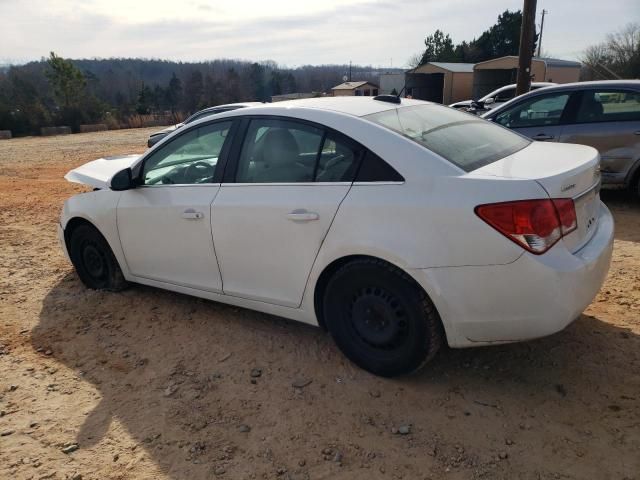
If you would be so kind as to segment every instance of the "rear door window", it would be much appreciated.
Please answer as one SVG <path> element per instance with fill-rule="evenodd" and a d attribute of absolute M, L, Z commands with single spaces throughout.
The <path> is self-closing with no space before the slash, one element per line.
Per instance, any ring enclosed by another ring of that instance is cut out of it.
<path fill-rule="evenodd" d="M 244 142 L 239 160 L 238 169 L 236 179 L 237 183 L 290 183 L 313 182 L 316 168 L 316 163 L 324 135 L 324 130 L 295 121 L 268 119 L 256 119 L 251 121 Z"/>
<path fill-rule="evenodd" d="M 581 102 L 576 115 L 576 123 L 610 122 L 621 121 L 640 121 L 640 92 L 608 90 L 584 90 L 582 94 Z"/>
<path fill-rule="evenodd" d="M 325 137 L 320 155 L 318 161 L 315 178 L 315 182 L 350 182 L 354 179 L 362 149 L 359 145 L 345 137 L 334 132 L 328 132 Z"/>
<path fill-rule="evenodd" d="M 498 93 L 495 97 L 495 101 L 498 102 L 506 102 L 511 99 L 515 97 L 515 88 L 508 88 Z"/>

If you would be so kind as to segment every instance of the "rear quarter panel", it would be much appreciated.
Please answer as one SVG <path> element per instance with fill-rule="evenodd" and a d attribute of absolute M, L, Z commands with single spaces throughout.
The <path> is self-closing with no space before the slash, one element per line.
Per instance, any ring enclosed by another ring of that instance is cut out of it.
<path fill-rule="evenodd" d="M 485 203 L 532 198 L 544 198 L 548 195 L 536 182 L 528 180 L 503 179 L 494 177 L 471 177 L 463 175 L 458 177 L 434 177 L 427 181 L 418 182 L 408 180 L 401 184 L 354 184 L 340 207 L 319 254 L 319 263 L 326 263 L 346 255 L 365 254 L 385 258 L 404 268 L 426 268 L 468 265 L 489 265 L 510 263 L 521 255 L 522 249 L 499 234 L 479 218 L 474 211 L 475 207 Z"/>

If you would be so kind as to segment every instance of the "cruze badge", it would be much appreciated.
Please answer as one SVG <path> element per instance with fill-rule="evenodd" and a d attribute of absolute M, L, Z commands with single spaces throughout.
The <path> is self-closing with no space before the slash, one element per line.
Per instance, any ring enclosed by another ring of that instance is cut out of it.
<path fill-rule="evenodd" d="M 575 188 L 576 185 L 574 184 L 569 184 L 561 187 L 561 191 L 564 192 L 572 189 Z"/>

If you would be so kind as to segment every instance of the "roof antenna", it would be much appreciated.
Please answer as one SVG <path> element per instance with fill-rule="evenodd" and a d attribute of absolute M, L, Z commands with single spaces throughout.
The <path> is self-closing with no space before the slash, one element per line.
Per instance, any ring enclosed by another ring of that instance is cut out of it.
<path fill-rule="evenodd" d="M 406 80 L 400 92 L 396 95 L 391 94 L 379 95 L 373 98 L 375 100 L 384 101 L 389 103 L 400 104 L 401 102 L 401 94 L 405 91 L 406 87 Z M 405 80 L 407 73 L 414 73 L 420 65 L 419 65 L 408 71 L 405 74 Z"/>
<path fill-rule="evenodd" d="M 397 95 L 390 94 L 386 94 L 378 95 L 373 98 L 375 100 L 382 101 L 395 104 L 401 104 L 401 97 L 402 93 L 405 89 L 406 85 L 406 81 L 405 84 L 401 90 Z"/>

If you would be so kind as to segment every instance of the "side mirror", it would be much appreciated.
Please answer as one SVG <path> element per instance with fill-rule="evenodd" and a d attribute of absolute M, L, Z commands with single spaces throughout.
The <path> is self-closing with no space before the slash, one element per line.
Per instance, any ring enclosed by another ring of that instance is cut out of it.
<path fill-rule="evenodd" d="M 110 182 L 110 189 L 116 191 L 121 191 L 131 189 L 135 187 L 132 177 L 132 173 L 131 168 L 127 168 L 120 171 L 113 176 Z"/>
<path fill-rule="evenodd" d="M 489 105 L 495 103 L 495 98 L 491 97 L 487 99 L 483 102 L 484 104 L 485 105 Z"/>

